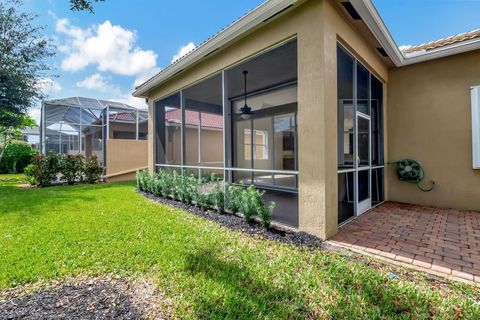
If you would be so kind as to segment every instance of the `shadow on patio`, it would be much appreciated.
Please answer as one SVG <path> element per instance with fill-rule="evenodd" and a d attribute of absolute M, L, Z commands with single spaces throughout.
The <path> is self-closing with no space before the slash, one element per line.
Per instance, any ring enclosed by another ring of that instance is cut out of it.
<path fill-rule="evenodd" d="M 341 229 L 338 234 L 331 238 L 329 242 L 361 252 L 365 252 L 404 263 L 413 267 L 438 274 L 448 275 L 480 283 L 480 212 L 451 209 L 443 209 L 399 203 L 389 202 L 371 210 Z"/>

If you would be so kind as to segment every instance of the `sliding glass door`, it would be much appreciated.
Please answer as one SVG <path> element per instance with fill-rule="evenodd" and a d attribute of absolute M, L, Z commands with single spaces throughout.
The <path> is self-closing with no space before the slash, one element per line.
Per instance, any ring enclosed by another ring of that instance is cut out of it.
<path fill-rule="evenodd" d="M 360 215 L 384 200 L 383 181 L 384 173 L 383 150 L 382 88 L 382 83 L 339 44 L 337 48 L 338 126 L 338 224 L 343 223 L 356 216 Z"/>

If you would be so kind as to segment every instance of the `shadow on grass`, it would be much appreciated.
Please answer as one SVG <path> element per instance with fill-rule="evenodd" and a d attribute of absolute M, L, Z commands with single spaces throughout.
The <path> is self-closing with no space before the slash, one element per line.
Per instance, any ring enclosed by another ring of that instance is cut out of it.
<path fill-rule="evenodd" d="M 213 282 L 213 288 L 194 297 L 194 312 L 196 317 L 202 319 L 266 319 L 303 319 L 305 315 L 304 305 L 299 294 L 287 288 L 277 288 L 272 284 L 256 277 L 249 269 L 234 261 L 225 261 L 218 257 L 212 250 L 204 250 L 187 257 L 187 271 L 194 276 L 203 276 L 205 280 Z"/>

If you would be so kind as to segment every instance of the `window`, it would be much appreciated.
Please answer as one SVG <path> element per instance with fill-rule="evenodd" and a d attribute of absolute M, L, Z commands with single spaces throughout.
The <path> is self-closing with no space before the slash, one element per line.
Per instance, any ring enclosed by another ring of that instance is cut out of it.
<path fill-rule="evenodd" d="M 244 129 L 244 154 L 245 160 L 251 160 L 251 154 L 253 149 L 254 157 L 254 160 L 268 160 L 268 132 L 263 130 L 254 130 L 253 148 L 252 149 L 252 144 L 251 129 Z"/>

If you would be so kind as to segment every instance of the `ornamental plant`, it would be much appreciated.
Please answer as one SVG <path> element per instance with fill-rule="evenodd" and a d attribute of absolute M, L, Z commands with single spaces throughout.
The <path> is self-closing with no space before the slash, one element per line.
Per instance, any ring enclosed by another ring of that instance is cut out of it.
<path fill-rule="evenodd" d="M 24 172 L 24 168 L 31 163 L 33 155 L 39 153 L 31 147 L 27 142 L 15 140 L 16 141 L 11 141 L 5 149 L 4 154 L 0 161 L 0 173 L 20 173 Z"/>
<path fill-rule="evenodd" d="M 176 171 L 170 172 L 161 170 L 152 176 L 148 171 L 140 171 L 137 175 L 137 186 L 139 190 L 166 198 L 170 197 L 188 204 L 192 204 L 204 210 L 213 209 L 220 213 L 225 212 L 226 209 L 232 213 L 241 212 L 244 218 L 251 223 L 256 215 L 260 220 L 261 225 L 265 228 L 269 228 L 272 220 L 272 213 L 275 207 L 275 202 L 270 202 L 267 206 L 263 202 L 264 191 L 257 190 L 253 184 L 245 189 L 243 185 L 231 185 L 220 183 L 218 177 L 209 174 L 208 178 L 196 178 L 193 174 L 185 176 Z"/>
<path fill-rule="evenodd" d="M 242 201 L 243 184 L 239 185 L 233 185 L 227 184 L 226 188 L 225 189 L 225 208 L 232 213 L 236 213 L 239 211 Z"/>
<path fill-rule="evenodd" d="M 98 182 L 100 178 L 103 171 L 103 170 L 99 163 L 98 159 L 96 155 L 91 155 L 85 159 L 85 162 L 83 166 L 83 179 L 88 183 L 93 184 Z"/>
<path fill-rule="evenodd" d="M 66 181 L 70 185 L 74 184 L 75 182 L 80 181 L 83 177 L 83 169 L 84 159 L 83 155 L 79 154 L 74 155 L 68 154 L 64 154 L 59 159 L 59 170 L 62 175 L 62 180 Z"/>
<path fill-rule="evenodd" d="M 270 227 L 272 219 L 273 211 L 276 205 L 276 203 L 272 201 L 267 205 L 261 204 L 257 204 L 257 208 L 258 216 L 260 220 L 260 224 L 261 224 L 263 228 L 267 229 Z"/>
<path fill-rule="evenodd" d="M 257 209 L 262 203 L 262 197 L 265 192 L 257 190 L 254 185 L 250 185 L 249 187 L 242 192 L 240 211 L 248 222 L 251 222 L 257 213 Z"/>
<path fill-rule="evenodd" d="M 35 155 L 32 160 L 32 168 L 30 174 L 33 181 L 40 186 L 43 187 L 51 185 L 57 178 L 58 171 L 59 167 L 59 159 L 58 155 L 54 154 L 50 154 L 48 155 Z"/>

